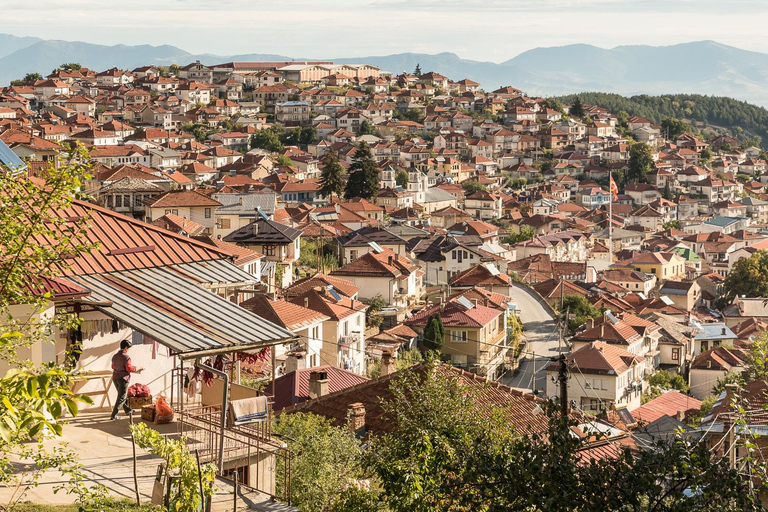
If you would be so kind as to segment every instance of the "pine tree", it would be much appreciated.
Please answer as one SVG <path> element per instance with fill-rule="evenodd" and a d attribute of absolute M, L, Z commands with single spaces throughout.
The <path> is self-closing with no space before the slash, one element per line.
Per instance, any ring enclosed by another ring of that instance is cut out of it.
<path fill-rule="evenodd" d="M 358 197 L 366 199 L 371 199 L 376 197 L 379 189 L 379 171 L 370 149 L 366 144 L 361 142 L 357 147 L 357 151 L 354 156 L 352 164 L 349 169 L 349 174 L 344 193 L 345 199 L 350 199 Z"/>
<path fill-rule="evenodd" d="M 585 117 L 585 112 L 583 106 L 579 97 L 577 95 L 574 102 L 570 108 L 569 112 L 571 116 L 580 117 Z"/>
<path fill-rule="evenodd" d="M 428 350 L 432 350 L 437 352 L 441 352 L 444 345 L 444 338 L 445 330 L 439 313 L 434 316 L 430 316 L 425 327 L 423 334 L 424 345 Z"/>
<path fill-rule="evenodd" d="M 667 200 L 672 200 L 673 196 L 670 185 L 669 180 L 667 180 L 664 187 L 662 197 Z"/>
<path fill-rule="evenodd" d="M 343 182 L 344 168 L 340 163 L 335 152 L 331 149 L 323 156 L 322 161 L 323 166 L 319 183 L 320 186 L 319 191 L 321 195 L 328 196 L 330 201 L 334 194 L 339 198 L 343 191 Z"/>
<path fill-rule="evenodd" d="M 401 169 L 397 171 L 395 179 L 397 185 L 404 189 L 408 189 L 409 175 L 405 169 Z"/>
<path fill-rule="evenodd" d="M 422 73 L 419 62 L 417 64 L 413 74 L 416 76 L 420 77 L 422 74 Z"/>

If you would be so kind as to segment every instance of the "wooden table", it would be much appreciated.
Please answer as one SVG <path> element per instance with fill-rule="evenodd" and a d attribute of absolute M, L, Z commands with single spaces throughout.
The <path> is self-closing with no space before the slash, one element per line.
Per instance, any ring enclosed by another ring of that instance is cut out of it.
<path fill-rule="evenodd" d="M 109 407 L 113 405 L 109 396 L 109 391 L 112 381 L 112 370 L 103 370 L 99 371 L 90 371 L 79 377 L 75 382 L 73 388 L 73 392 L 77 392 L 74 389 L 78 384 L 93 381 L 101 380 L 102 388 L 94 391 L 79 394 L 90 397 L 99 396 L 103 397 L 98 407 L 103 408 L 105 400 Z"/>

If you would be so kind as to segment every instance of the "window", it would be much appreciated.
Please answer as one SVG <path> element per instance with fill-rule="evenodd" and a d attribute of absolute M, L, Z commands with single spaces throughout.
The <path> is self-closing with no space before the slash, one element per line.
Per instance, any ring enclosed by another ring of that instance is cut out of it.
<path fill-rule="evenodd" d="M 134 196 L 134 206 L 136 207 L 140 207 L 142 203 L 142 200 L 143 196 L 138 194 Z"/>
<path fill-rule="evenodd" d="M 124 195 L 123 198 L 123 204 L 125 207 L 129 207 L 131 206 L 131 202 L 130 197 L 129 195 Z"/>
<path fill-rule="evenodd" d="M 357 250 L 350 250 L 350 260 L 354 260 L 357 259 Z"/>
<path fill-rule="evenodd" d="M 680 349 L 678 348 L 673 348 L 672 351 L 672 360 L 675 361 L 679 361 L 680 357 Z"/>
<path fill-rule="evenodd" d="M 275 246 L 263 246 L 263 251 L 262 251 L 265 255 L 266 256 L 275 256 Z"/>
<path fill-rule="evenodd" d="M 211 208 L 205 208 L 204 211 L 204 215 L 206 219 L 211 218 Z"/>
<path fill-rule="evenodd" d="M 122 207 L 122 195 L 116 195 L 115 198 L 115 207 L 117 208 Z"/>
<path fill-rule="evenodd" d="M 597 399 L 591 399 L 590 402 L 590 409 L 594 411 L 596 411 L 598 410 L 598 406 L 599 404 Z"/>
<path fill-rule="evenodd" d="M 462 367 L 466 367 L 467 363 L 467 355 L 461 354 L 454 354 L 452 355 L 451 356 L 451 363 L 456 366 Z"/>
<path fill-rule="evenodd" d="M 451 341 L 454 342 L 467 342 L 467 331 L 452 330 L 451 333 Z"/>
<path fill-rule="evenodd" d="M 107 208 L 111 208 L 113 204 L 113 196 L 109 195 L 106 198 L 106 206 Z"/>
<path fill-rule="evenodd" d="M 231 220 L 227 218 L 225 219 L 221 219 L 221 229 L 230 229 L 231 225 Z"/>

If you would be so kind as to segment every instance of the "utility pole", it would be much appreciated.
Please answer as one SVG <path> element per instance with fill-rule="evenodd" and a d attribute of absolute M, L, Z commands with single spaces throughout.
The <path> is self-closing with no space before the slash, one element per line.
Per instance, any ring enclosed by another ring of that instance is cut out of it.
<path fill-rule="evenodd" d="M 736 424 L 732 423 L 728 434 L 729 450 L 729 465 L 730 469 L 735 469 L 736 465 L 736 455 L 735 436 L 735 432 Z"/>
<path fill-rule="evenodd" d="M 560 396 L 561 414 L 564 424 L 567 424 L 569 410 L 567 380 L 568 379 L 567 372 L 567 363 L 565 354 L 560 354 L 559 359 L 560 364 L 559 366 L 557 379 L 560 385 Z"/>
<path fill-rule="evenodd" d="M 532 361 L 533 367 L 532 371 L 530 387 L 531 387 L 532 393 L 535 393 L 535 379 L 536 365 L 535 367 L 536 355 L 534 351 L 532 354 Z"/>

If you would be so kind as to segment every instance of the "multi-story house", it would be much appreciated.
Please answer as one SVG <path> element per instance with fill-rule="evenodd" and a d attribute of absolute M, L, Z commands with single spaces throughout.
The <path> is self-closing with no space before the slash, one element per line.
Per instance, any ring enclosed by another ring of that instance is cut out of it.
<path fill-rule="evenodd" d="M 390 306 L 401 307 L 406 307 L 414 304 L 421 297 L 421 279 L 419 275 L 419 267 L 407 257 L 396 253 L 391 250 L 378 247 L 330 273 L 334 275 L 348 280 L 360 288 L 360 299 L 371 299 L 378 295 L 382 297 Z"/>
<path fill-rule="evenodd" d="M 488 378 L 494 380 L 503 374 L 503 366 L 507 350 L 506 312 L 501 310 L 484 306 L 463 297 L 459 297 L 422 310 L 404 322 L 419 334 L 421 345 L 428 344 L 429 340 L 423 340 L 424 330 L 430 317 L 439 315 L 443 323 L 445 334 L 441 357 L 458 367 Z"/>
<path fill-rule="evenodd" d="M 481 190 L 465 197 L 464 202 L 464 209 L 479 219 L 489 219 L 500 218 L 502 215 L 502 198 L 485 190 Z"/>
<path fill-rule="evenodd" d="M 610 410 L 612 406 L 624 405 L 629 409 L 640 407 L 646 366 L 645 358 L 616 346 L 601 342 L 592 342 L 574 351 L 567 358 L 567 364 L 570 371 L 570 377 L 567 384 L 568 398 L 576 401 L 580 409 L 595 415 Z M 546 396 L 551 398 L 559 396 L 560 391 L 557 379 L 560 363 L 556 361 L 546 366 L 547 376 Z"/>
<path fill-rule="evenodd" d="M 213 234 L 215 223 L 214 210 L 222 204 L 196 191 L 182 190 L 173 190 L 144 200 L 144 220 L 149 223 L 168 213 L 197 222 L 203 226 L 205 234 Z"/>

